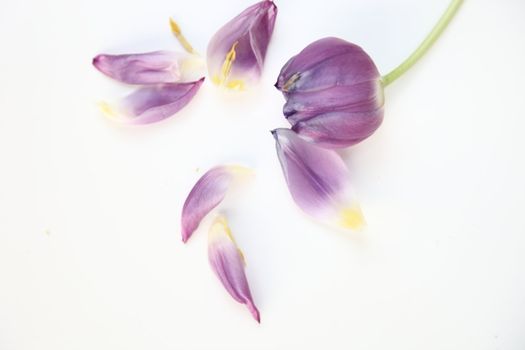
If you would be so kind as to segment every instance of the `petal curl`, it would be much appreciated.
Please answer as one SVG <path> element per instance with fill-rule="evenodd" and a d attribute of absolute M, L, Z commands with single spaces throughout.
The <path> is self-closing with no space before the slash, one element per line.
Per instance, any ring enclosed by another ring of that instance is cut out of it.
<path fill-rule="evenodd" d="M 245 273 L 245 265 L 244 256 L 236 244 L 226 220 L 224 217 L 218 217 L 212 225 L 209 232 L 208 251 L 209 262 L 212 269 L 227 291 L 231 295 L 233 299 L 242 304 L 245 304 L 256 321 L 260 323 L 260 314 L 254 303 Z"/>
<path fill-rule="evenodd" d="M 200 80 L 188 83 L 179 83 L 155 85 L 143 87 L 130 94 L 115 108 L 106 103 L 101 103 L 100 107 L 105 114 L 111 119 L 124 124 L 147 124 L 157 122 L 172 116 L 186 106 L 196 94 L 205 79 L 201 78 Z"/>
<path fill-rule="evenodd" d="M 237 165 L 221 165 L 213 168 L 209 170 L 199 179 L 190 192 L 183 206 L 181 218 L 181 233 L 183 242 L 187 241 L 198 227 L 203 218 L 213 209 L 222 202 L 231 186 L 233 182 L 243 175 L 251 172 L 248 169 Z"/>
<path fill-rule="evenodd" d="M 350 175 L 342 159 L 335 151 L 323 148 L 304 140 L 293 131 L 288 129 L 277 129 L 272 132 L 276 141 L 277 154 L 290 192 L 295 202 L 304 212 L 317 219 L 332 226 L 336 226 L 349 229 L 360 229 L 364 224 L 364 219 L 360 208 L 353 194 L 350 184 Z"/>
<path fill-rule="evenodd" d="M 264 0 L 249 7 L 218 30 L 209 42 L 207 53 L 208 70 L 212 81 L 217 85 L 225 86 L 229 88 L 242 90 L 248 85 L 257 81 L 261 74 L 267 50 L 273 31 L 277 12 L 277 8 L 272 1 Z"/>

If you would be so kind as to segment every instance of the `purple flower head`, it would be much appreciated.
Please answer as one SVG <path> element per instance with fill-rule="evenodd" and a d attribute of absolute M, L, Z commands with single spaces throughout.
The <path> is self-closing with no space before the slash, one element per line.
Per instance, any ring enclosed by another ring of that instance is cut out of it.
<path fill-rule="evenodd" d="M 284 94 L 286 102 L 282 111 L 295 132 L 305 138 L 328 148 L 338 148 L 350 146 L 363 140 L 372 134 L 382 123 L 384 99 L 380 74 L 370 57 L 358 46 L 337 38 L 330 37 L 315 41 L 289 60 L 282 69 L 275 85 Z"/>

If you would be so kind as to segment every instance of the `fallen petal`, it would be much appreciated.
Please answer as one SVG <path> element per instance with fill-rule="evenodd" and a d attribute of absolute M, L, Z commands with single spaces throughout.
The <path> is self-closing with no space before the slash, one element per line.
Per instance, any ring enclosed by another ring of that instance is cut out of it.
<path fill-rule="evenodd" d="M 222 27 L 213 37 L 210 41 L 207 51 L 208 70 L 212 80 L 217 85 L 224 86 L 228 88 L 242 90 L 248 85 L 258 80 L 261 74 L 268 46 L 272 35 L 278 8 L 272 1 L 264 0 L 249 7 Z"/>
<path fill-rule="evenodd" d="M 125 98 L 117 108 L 112 107 L 106 103 L 102 103 L 100 106 L 102 110 L 109 118 L 121 123 L 130 124 L 147 124 L 157 122 L 172 116 L 188 104 L 198 91 L 204 80 L 202 77 L 200 80 L 188 83 L 182 83 L 164 84 L 144 87 L 137 90 Z"/>
<path fill-rule="evenodd" d="M 212 225 L 209 232 L 208 251 L 209 261 L 212 269 L 227 291 L 237 302 L 246 305 L 255 320 L 260 323 L 260 315 L 258 310 L 254 303 L 245 273 L 245 265 L 244 256 L 237 246 L 231 232 L 226 220 L 224 217 L 218 217 Z"/>
<path fill-rule="evenodd" d="M 213 209 L 223 201 L 234 180 L 250 172 L 249 169 L 236 165 L 225 165 L 215 167 L 206 172 L 196 183 L 189 194 L 183 206 L 181 218 L 181 231 L 183 243 L 187 241 L 198 227 L 203 218 Z"/>
<path fill-rule="evenodd" d="M 180 62 L 187 56 L 179 53 L 164 51 L 157 51 L 153 52 L 136 54 L 112 55 L 100 54 L 93 59 L 93 65 L 100 71 L 109 77 L 121 82 L 129 84 L 140 84 L 145 85 L 149 84 L 170 83 L 178 82 L 181 78 Z"/>
<path fill-rule="evenodd" d="M 364 219 L 360 208 L 351 190 L 349 173 L 342 159 L 335 151 L 323 148 L 304 140 L 291 130 L 282 128 L 272 131 L 276 144 L 277 152 L 288 187 L 293 198 L 299 207 L 309 215 L 329 225 L 352 229 L 360 229 L 364 224 Z"/>
<path fill-rule="evenodd" d="M 190 82 L 197 79 L 202 76 L 205 70 L 205 65 L 203 60 L 199 55 L 164 51 L 158 51 L 149 53 L 116 55 L 109 55 L 103 54 L 96 56 L 93 60 L 93 65 L 101 72 L 111 78 L 127 84 L 145 85 L 182 82 Z"/>

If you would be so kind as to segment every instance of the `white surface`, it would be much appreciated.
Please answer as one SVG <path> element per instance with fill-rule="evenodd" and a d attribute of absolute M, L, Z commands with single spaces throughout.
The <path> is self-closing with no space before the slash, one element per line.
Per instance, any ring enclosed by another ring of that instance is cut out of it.
<path fill-rule="evenodd" d="M 445 9 L 449 0 L 407 1 L 277 1 L 279 15 L 261 87 L 241 95 L 225 95 L 207 83 L 192 103 L 177 116 L 159 124 L 136 128 L 120 128 L 102 118 L 94 102 L 123 95 L 127 90 L 92 69 L 90 59 L 99 52 L 120 53 L 179 48 L 169 32 L 167 18 L 174 15 L 195 47 L 204 53 L 207 41 L 219 26 L 250 4 L 250 0 L 31 1 L 4 0 L 0 17 L 0 111 L 0 349 L 230 349 L 427 349 L 491 349 L 520 350 L 525 348 L 525 181 L 525 105 L 523 82 L 525 78 L 525 3 L 521 0 L 493 1 L 467 1 L 447 31 L 422 61 L 386 91 L 386 119 L 379 131 L 367 141 L 345 153 L 369 226 L 363 233 L 346 235 L 326 230 L 306 218 L 293 204 L 282 177 L 269 129 L 287 125 L 281 114 L 283 99 L 272 86 L 284 61 L 315 39 L 332 34 L 364 46 L 384 74 L 401 61 L 419 42 Z M 205 228 L 198 231 L 186 247 L 180 241 L 179 224 L 182 201 L 199 175 L 213 163 L 244 162 L 258 170 L 256 184 L 226 213 L 248 261 L 248 276 L 263 322 L 258 326 L 246 310 L 227 295 L 208 267 Z"/>

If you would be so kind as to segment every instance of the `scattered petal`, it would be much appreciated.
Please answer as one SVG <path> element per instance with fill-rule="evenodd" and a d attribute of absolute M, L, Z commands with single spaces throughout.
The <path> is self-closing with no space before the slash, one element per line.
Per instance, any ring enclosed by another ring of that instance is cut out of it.
<path fill-rule="evenodd" d="M 175 114 L 189 103 L 201 86 L 204 78 L 199 79 L 201 80 L 189 83 L 179 83 L 155 85 L 143 87 L 137 90 L 125 98 L 119 106 L 115 108 L 104 102 L 100 104 L 101 109 L 107 117 L 121 123 L 130 124 L 147 124 L 157 122 L 167 118 Z"/>
<path fill-rule="evenodd" d="M 349 182 L 350 176 L 346 166 L 341 158 L 335 151 L 323 148 L 304 140 L 291 130 L 282 128 L 271 131 L 276 141 L 277 152 L 290 193 L 297 204 L 302 210 L 311 216 L 327 224 L 354 230 L 361 228 L 364 224 L 364 219 L 360 208 L 352 192 Z"/>
<path fill-rule="evenodd" d="M 225 165 L 215 167 L 206 172 L 196 183 L 189 194 L 184 204 L 181 217 L 181 231 L 183 243 L 187 241 L 198 227 L 203 218 L 213 209 L 222 202 L 231 186 L 234 181 L 243 175 L 249 174 L 251 170 L 237 165 Z"/>
<path fill-rule="evenodd" d="M 383 107 L 384 103 L 383 88 L 380 75 L 375 65 L 368 55 L 358 46 L 337 38 L 324 38 L 309 45 L 285 64 L 281 71 L 276 84 L 277 88 L 282 91 L 287 101 L 284 107 L 283 112 L 295 131 L 304 137 L 327 148 L 348 147 L 361 141 L 368 137 L 380 126 L 383 119 Z"/>
<path fill-rule="evenodd" d="M 237 246 L 226 220 L 224 217 L 218 217 L 212 225 L 209 232 L 208 251 L 209 261 L 212 269 L 227 291 L 237 302 L 246 305 L 255 320 L 260 323 L 260 315 L 258 310 L 254 303 L 245 273 L 245 263 L 243 254 Z"/>
<path fill-rule="evenodd" d="M 124 83 L 131 84 L 141 84 L 145 85 L 149 84 L 172 83 L 180 81 L 181 77 L 180 66 L 180 62 L 184 59 L 185 55 L 173 52 L 163 51 L 157 51 L 153 52 L 137 54 L 113 55 L 100 54 L 93 59 L 93 64 L 98 70 L 111 78 Z"/>
<path fill-rule="evenodd" d="M 214 84 L 233 89 L 241 90 L 258 80 L 261 74 L 268 46 L 272 35 L 277 13 L 277 6 L 271 0 L 264 0 L 249 7 L 222 27 L 213 37 L 208 46 L 207 52 L 208 70 Z"/>

